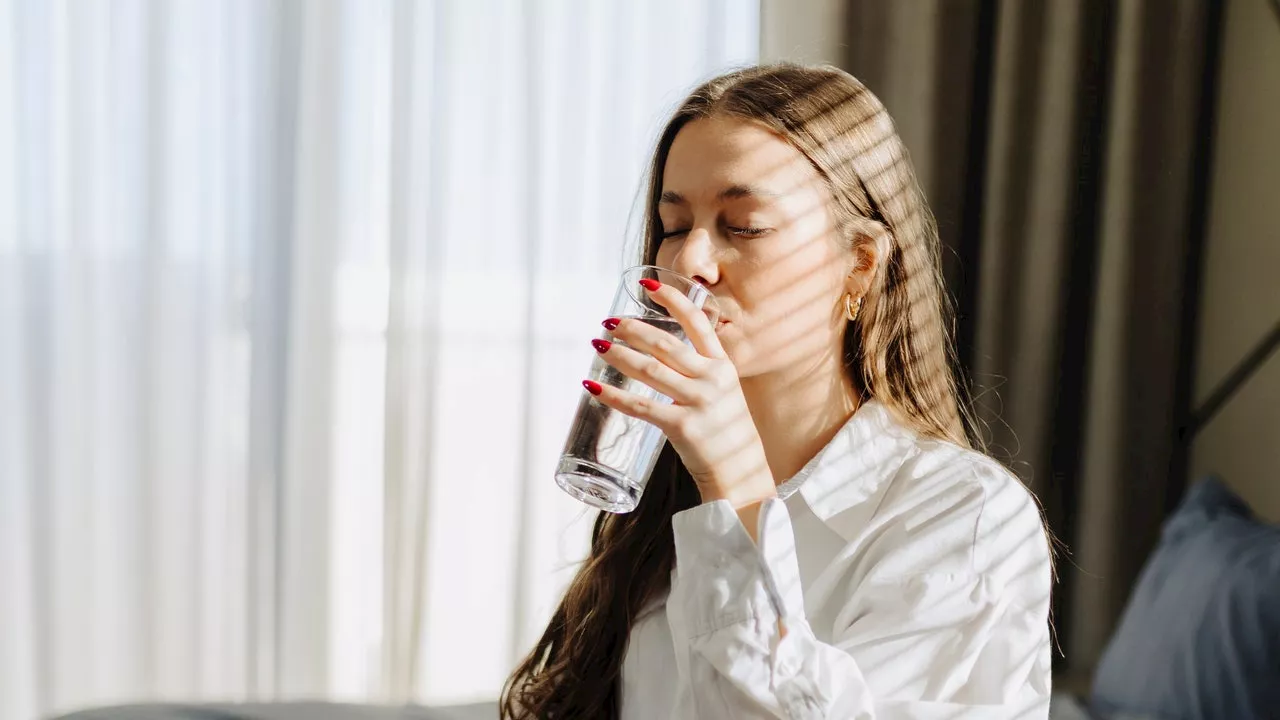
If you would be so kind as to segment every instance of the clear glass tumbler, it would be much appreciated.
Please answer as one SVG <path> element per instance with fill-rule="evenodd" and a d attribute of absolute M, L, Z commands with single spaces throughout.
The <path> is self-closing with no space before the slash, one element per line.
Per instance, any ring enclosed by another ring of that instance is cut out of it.
<path fill-rule="evenodd" d="M 591 506 L 614 513 L 626 513 L 636 507 L 666 439 L 658 427 L 608 408 L 585 390 L 572 423 L 555 476 L 557 484 L 569 494 Z M 652 266 L 635 266 L 623 272 L 609 315 L 613 317 L 637 319 L 667 331 L 688 343 L 684 331 L 662 306 L 652 301 L 639 283 L 642 278 L 654 279 L 683 293 L 715 323 L 719 318 L 719 306 L 706 288 L 691 279 L 665 269 Z M 636 380 L 629 378 L 596 356 L 589 371 L 589 379 L 663 402 L 672 400 Z M 602 338 L 615 342 L 611 333 L 605 332 Z"/>

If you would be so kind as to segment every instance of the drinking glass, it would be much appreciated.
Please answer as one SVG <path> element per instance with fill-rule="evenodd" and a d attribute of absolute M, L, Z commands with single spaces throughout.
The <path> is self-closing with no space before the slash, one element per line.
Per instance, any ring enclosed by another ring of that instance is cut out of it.
<path fill-rule="evenodd" d="M 605 406 L 595 397 L 584 391 L 570 428 L 555 475 L 556 483 L 570 495 L 593 507 L 616 513 L 630 512 L 636 507 L 666 439 L 656 426 Z M 666 331 L 689 343 L 682 327 L 662 306 L 651 300 L 638 281 L 648 278 L 677 289 L 705 313 L 714 324 L 719 318 L 719 308 L 712 293 L 696 281 L 666 269 L 650 266 L 635 266 L 623 272 L 608 316 L 623 319 L 636 319 Z M 596 355 L 590 367 L 589 379 L 664 403 L 671 403 L 670 399 L 639 381 L 627 377 Z M 601 337 L 624 346 L 606 331 Z"/>

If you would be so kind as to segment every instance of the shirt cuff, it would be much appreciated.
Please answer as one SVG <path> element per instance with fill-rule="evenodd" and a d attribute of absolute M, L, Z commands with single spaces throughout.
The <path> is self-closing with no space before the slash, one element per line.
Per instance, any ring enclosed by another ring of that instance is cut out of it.
<path fill-rule="evenodd" d="M 676 550 L 676 583 L 672 589 L 673 599 L 682 604 L 691 637 L 695 637 L 737 623 L 752 619 L 770 621 L 759 625 L 769 627 L 776 618 L 803 619 L 803 596 L 795 550 L 795 540 L 788 511 L 782 499 L 771 498 L 764 501 L 760 509 L 757 532 L 758 544 L 753 542 L 728 500 L 717 500 L 674 514 L 673 527 Z"/>

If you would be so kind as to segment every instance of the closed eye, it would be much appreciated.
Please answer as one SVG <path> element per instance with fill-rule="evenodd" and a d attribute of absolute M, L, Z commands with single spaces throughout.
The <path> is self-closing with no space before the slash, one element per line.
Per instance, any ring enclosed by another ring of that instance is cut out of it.
<path fill-rule="evenodd" d="M 737 227 L 729 226 L 728 230 L 732 233 L 741 237 L 748 238 L 755 238 L 763 236 L 770 232 L 770 228 L 744 227 Z"/>
<path fill-rule="evenodd" d="M 743 238 L 756 238 L 764 236 L 773 231 L 769 228 L 725 226 L 727 230 L 734 235 Z M 678 229 L 662 233 L 660 238 L 664 240 L 685 235 L 690 231 L 687 229 Z"/>

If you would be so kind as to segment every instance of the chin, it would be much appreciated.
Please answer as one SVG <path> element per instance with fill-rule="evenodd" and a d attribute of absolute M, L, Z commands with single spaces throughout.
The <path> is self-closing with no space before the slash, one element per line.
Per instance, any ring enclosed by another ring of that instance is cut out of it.
<path fill-rule="evenodd" d="M 732 330 L 732 326 L 723 326 L 717 329 L 717 335 L 721 345 L 731 361 L 738 365 L 738 360 L 741 355 L 739 339 L 736 337 L 736 333 Z"/>
<path fill-rule="evenodd" d="M 746 378 L 759 373 L 749 348 L 744 347 L 741 343 L 721 341 L 725 352 L 737 371 L 739 378 Z"/>
<path fill-rule="evenodd" d="M 740 332 L 740 328 L 735 324 L 730 323 L 717 328 L 717 335 L 726 354 L 737 370 L 740 378 L 744 378 L 758 373 L 753 366 L 757 365 L 754 359 L 754 354 L 751 349 L 751 344 L 744 339 Z"/>

